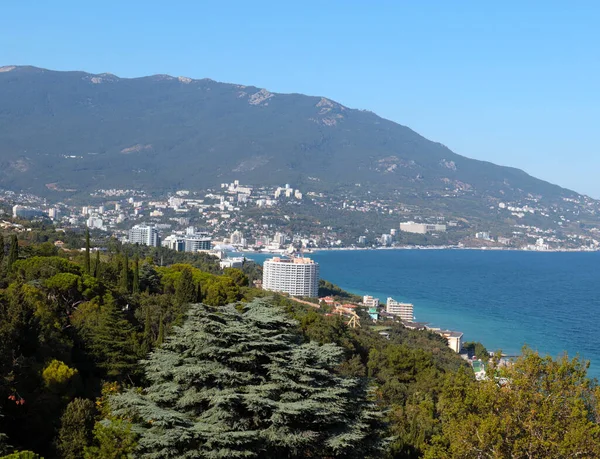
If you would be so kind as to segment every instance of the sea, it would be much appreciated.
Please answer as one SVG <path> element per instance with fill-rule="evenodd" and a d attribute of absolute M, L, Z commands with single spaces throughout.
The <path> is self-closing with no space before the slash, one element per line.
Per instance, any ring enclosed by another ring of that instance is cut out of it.
<path fill-rule="evenodd" d="M 399 301 L 413 303 L 416 321 L 428 323 L 432 326 L 464 332 L 463 341 L 480 341 L 490 350 L 499 350 L 508 355 L 518 355 L 524 345 L 545 355 L 558 356 L 565 352 L 571 357 L 577 356 L 590 361 L 589 376 L 600 378 L 600 252 L 543 252 L 435 249 L 407 249 L 403 250 L 349 250 L 319 251 L 308 255 L 320 264 L 321 277 L 355 294 L 379 297 L 383 303 L 389 296 Z M 273 255 L 246 253 L 247 257 L 260 263 Z"/>

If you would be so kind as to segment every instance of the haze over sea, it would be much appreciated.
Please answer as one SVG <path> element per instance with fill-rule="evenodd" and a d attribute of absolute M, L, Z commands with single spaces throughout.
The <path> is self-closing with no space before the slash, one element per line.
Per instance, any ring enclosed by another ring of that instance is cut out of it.
<path fill-rule="evenodd" d="M 309 256 L 319 262 L 322 277 L 355 294 L 377 296 L 384 303 L 389 295 L 397 300 L 414 303 L 416 319 L 439 327 L 462 331 L 466 341 L 480 341 L 490 350 L 502 349 L 504 353 L 511 355 L 518 354 L 524 344 L 542 353 L 556 357 L 566 350 L 571 358 L 577 354 L 591 362 L 589 376 L 600 377 L 600 253 L 556 253 L 505 251 L 456 250 L 361 250 L 357 251 L 320 251 Z M 267 256 L 263 254 L 246 254 L 251 258 L 261 263 Z"/>

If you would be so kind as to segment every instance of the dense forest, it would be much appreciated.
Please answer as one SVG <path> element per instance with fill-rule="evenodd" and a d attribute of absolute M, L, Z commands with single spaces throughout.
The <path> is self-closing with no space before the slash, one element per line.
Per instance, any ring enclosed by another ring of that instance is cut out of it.
<path fill-rule="evenodd" d="M 361 328 L 349 328 L 342 317 L 251 287 L 260 270 L 250 262 L 241 269 L 220 269 L 217 259 L 205 254 L 184 254 L 162 249 L 125 245 L 84 233 L 61 233 L 36 225 L 18 233 L 4 233 L 0 238 L 0 456 L 14 458 L 293 458 L 376 457 L 399 458 L 600 458 L 600 389 L 586 375 L 587 363 L 564 356 L 554 360 L 526 349 L 510 367 L 491 360 L 486 381 L 475 381 L 472 369 L 448 348 L 444 339 L 426 331 L 407 330 L 398 324 L 373 325 L 364 320 Z M 347 301 L 353 297 L 329 282 L 322 282 L 322 294 L 333 294 Z M 59 239 L 67 243 L 60 249 L 53 243 Z M 483 350 L 472 343 L 473 350 L 482 356 Z"/>

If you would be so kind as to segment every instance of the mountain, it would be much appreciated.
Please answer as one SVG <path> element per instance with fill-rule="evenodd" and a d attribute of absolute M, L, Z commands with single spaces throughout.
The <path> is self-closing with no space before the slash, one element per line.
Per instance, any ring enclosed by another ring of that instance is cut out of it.
<path fill-rule="evenodd" d="M 138 188 L 161 191 L 183 188 L 204 188 L 237 179 L 247 184 L 306 184 L 327 189 L 355 183 L 407 193 L 443 193 L 456 190 L 482 197 L 507 200 L 533 196 L 549 199 L 578 198 L 576 193 L 534 178 L 520 170 L 466 158 L 453 152 L 443 145 L 426 139 L 410 129 L 366 111 L 351 109 L 324 97 L 274 93 L 255 87 L 163 75 L 126 79 L 108 73 L 60 72 L 25 66 L 0 67 L 0 187 L 46 194 L 62 190 L 84 192 L 104 188 Z"/>

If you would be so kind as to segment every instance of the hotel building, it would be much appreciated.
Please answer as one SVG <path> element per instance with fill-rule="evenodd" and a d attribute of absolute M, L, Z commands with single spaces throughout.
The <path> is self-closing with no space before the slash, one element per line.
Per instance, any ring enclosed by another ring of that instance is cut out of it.
<path fill-rule="evenodd" d="M 137 244 L 158 247 L 160 246 L 160 240 L 159 233 L 157 228 L 149 225 L 142 224 L 140 225 L 136 225 L 130 229 L 128 235 L 128 239 L 131 244 Z"/>
<path fill-rule="evenodd" d="M 263 270 L 263 289 L 271 291 L 287 293 L 292 296 L 318 297 L 319 272 L 319 264 L 308 258 L 293 258 L 289 259 L 277 257 L 264 261 Z"/>
<path fill-rule="evenodd" d="M 413 304 L 407 303 L 401 303 L 397 301 L 390 297 L 388 297 L 386 305 L 386 312 L 400 317 L 401 320 L 413 322 L 414 318 L 414 308 Z"/>

